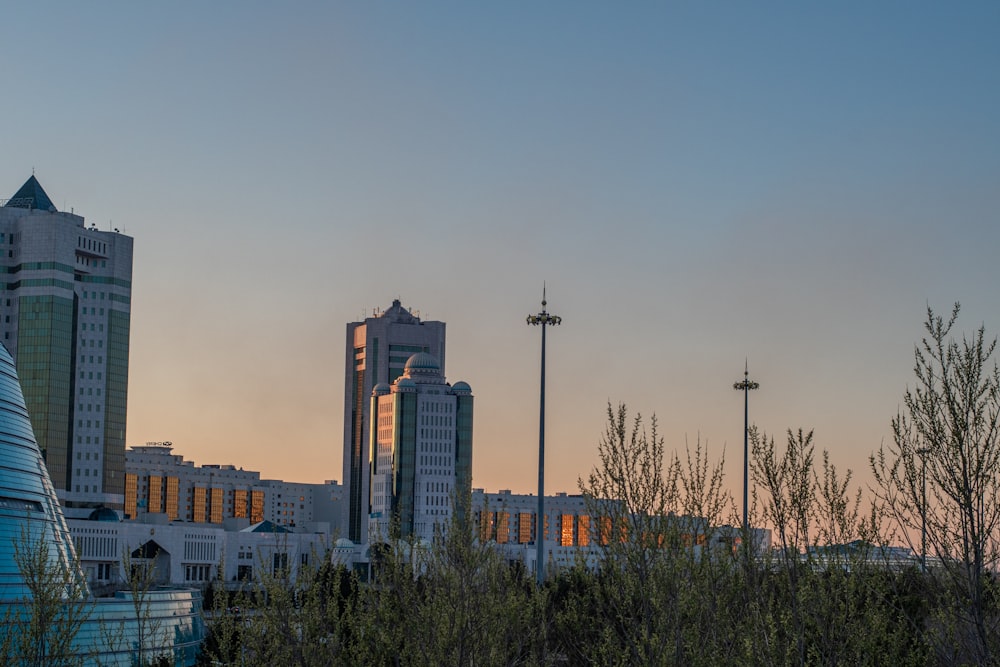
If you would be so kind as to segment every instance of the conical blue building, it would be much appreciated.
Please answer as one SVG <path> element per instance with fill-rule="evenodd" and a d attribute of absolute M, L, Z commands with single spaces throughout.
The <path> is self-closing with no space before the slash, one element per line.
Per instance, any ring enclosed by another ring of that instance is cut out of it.
<path fill-rule="evenodd" d="M 46 467 L 35 439 L 12 357 L 6 347 L 0 344 L 0 617 L 5 621 L 0 627 L 0 641 L 6 637 L 14 640 L 0 645 L 17 646 L 17 637 L 10 634 L 24 632 L 33 612 L 32 579 L 19 565 L 16 553 L 47 550 L 48 560 L 47 570 L 62 574 L 56 580 L 63 583 L 64 613 L 71 609 L 83 618 L 70 649 L 74 655 L 84 657 L 84 664 L 125 666 L 164 657 L 176 665 L 193 665 L 205 634 L 200 612 L 201 595 L 196 590 L 147 590 L 137 606 L 128 592 L 118 592 L 114 598 L 92 598 L 77 564 L 74 546 Z M 22 658 L 15 655 L 0 655 L 0 661 Z"/>

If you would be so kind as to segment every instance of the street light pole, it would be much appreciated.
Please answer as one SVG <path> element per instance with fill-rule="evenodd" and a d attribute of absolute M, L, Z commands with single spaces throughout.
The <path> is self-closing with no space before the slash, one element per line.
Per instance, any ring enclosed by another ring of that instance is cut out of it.
<path fill-rule="evenodd" d="M 538 511 L 536 521 L 536 577 L 539 587 L 544 583 L 544 540 L 545 526 L 544 503 L 544 448 L 545 386 L 546 325 L 552 326 L 561 324 L 561 317 L 547 313 L 545 288 L 543 284 L 542 311 L 536 315 L 528 315 L 527 324 L 541 326 L 541 359 L 540 392 L 539 443 L 538 488 Z"/>
<path fill-rule="evenodd" d="M 748 520 L 748 436 L 749 432 L 748 409 L 748 395 L 750 390 L 755 390 L 759 388 L 759 383 L 749 380 L 748 375 L 748 362 L 745 362 L 745 367 L 744 380 L 733 384 L 734 390 L 740 390 L 744 392 L 745 406 L 744 449 L 743 472 L 743 529 L 745 533 L 749 529 Z"/>

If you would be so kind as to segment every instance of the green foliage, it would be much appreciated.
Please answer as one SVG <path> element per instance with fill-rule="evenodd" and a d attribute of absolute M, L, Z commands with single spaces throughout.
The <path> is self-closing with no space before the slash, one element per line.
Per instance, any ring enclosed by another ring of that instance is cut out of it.
<path fill-rule="evenodd" d="M 396 539 L 373 546 L 372 581 L 363 582 L 324 555 L 311 561 L 322 565 L 272 573 L 234 597 L 215 593 L 205 660 L 230 665 L 573 665 L 644 666 L 651 665 L 926 665 L 989 664 L 997 656 L 1000 588 L 995 576 L 1000 526 L 1000 373 L 989 362 L 995 346 L 980 333 L 959 345 L 948 339 L 958 308 L 947 323 L 928 313 L 928 338 L 916 352 L 917 386 L 904 395 L 904 409 L 893 422 L 894 441 L 871 456 L 878 493 L 868 508 L 848 471 L 839 470 L 810 430 L 788 430 L 782 444 L 753 427 L 751 525 L 770 527 L 772 543 L 764 545 L 753 531 L 724 525 L 738 523 L 734 502 L 723 486 L 723 460 L 712 460 L 701 440 L 670 453 L 655 423 L 608 405 L 606 429 L 598 445 L 599 464 L 580 484 L 590 514 L 591 538 L 599 552 L 597 568 L 579 564 L 553 573 L 541 588 L 471 531 L 467 497 L 455 503 L 454 521 L 432 544 Z M 884 546 L 902 538 L 914 546 L 925 524 L 933 566 L 896 557 Z"/>
<path fill-rule="evenodd" d="M 1000 616 L 992 592 L 993 578 L 1000 561 L 1000 371 L 993 357 L 997 339 L 988 339 L 982 326 L 970 338 L 963 335 L 960 342 L 951 337 L 960 309 L 957 303 L 947 321 L 928 308 L 923 342 L 915 348 L 915 386 L 904 393 L 903 408 L 893 420 L 893 442 L 880 448 L 871 458 L 880 515 L 887 520 L 892 535 L 902 538 L 930 558 L 924 575 L 932 581 L 937 607 L 923 627 L 924 636 L 943 660 L 988 664 L 1000 658 Z"/>

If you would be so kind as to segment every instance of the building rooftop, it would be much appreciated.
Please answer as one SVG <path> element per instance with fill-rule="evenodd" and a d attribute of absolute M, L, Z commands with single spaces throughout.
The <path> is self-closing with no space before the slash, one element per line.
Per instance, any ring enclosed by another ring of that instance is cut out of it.
<path fill-rule="evenodd" d="M 42 186 L 33 174 L 10 199 L 6 202 L 5 207 L 31 209 L 56 212 L 56 208 Z"/>

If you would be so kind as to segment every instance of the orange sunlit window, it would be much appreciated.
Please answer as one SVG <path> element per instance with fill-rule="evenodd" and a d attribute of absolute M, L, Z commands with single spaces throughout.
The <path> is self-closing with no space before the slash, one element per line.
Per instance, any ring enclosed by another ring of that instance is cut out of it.
<path fill-rule="evenodd" d="M 169 476 L 166 479 L 166 513 L 169 521 L 177 520 L 179 516 L 179 477 Z"/>
<path fill-rule="evenodd" d="M 532 523 L 533 515 L 526 512 L 521 512 L 518 516 L 518 530 L 517 539 L 518 543 L 524 544 L 532 541 Z"/>
<path fill-rule="evenodd" d="M 138 490 L 138 479 L 136 475 L 131 473 L 126 473 L 125 478 L 125 506 L 124 510 L 126 518 L 135 518 L 137 515 Z"/>
<path fill-rule="evenodd" d="M 498 544 L 504 544 L 508 542 L 509 538 L 509 512 L 502 511 L 497 513 L 496 540 Z"/>
<path fill-rule="evenodd" d="M 581 515 L 577 517 L 577 546 L 589 546 L 590 542 L 590 517 L 587 515 Z"/>
<path fill-rule="evenodd" d="M 244 489 L 233 489 L 233 516 L 237 518 L 247 518 L 248 514 L 247 491 Z"/>
<path fill-rule="evenodd" d="M 196 523 L 201 523 L 205 522 L 206 516 L 206 489 L 201 487 L 195 487 L 193 490 L 193 512 L 191 520 Z"/>
<path fill-rule="evenodd" d="M 220 488 L 212 488 L 210 491 L 210 523 L 222 523 L 223 519 L 224 489 Z"/>
<path fill-rule="evenodd" d="M 612 521 L 610 517 L 600 517 L 599 524 L 600 522 L 600 543 L 602 546 L 606 546 L 610 543 L 612 534 Z"/>
<path fill-rule="evenodd" d="M 560 529 L 559 546 L 573 546 L 574 516 L 571 514 L 559 514 Z"/>
<path fill-rule="evenodd" d="M 258 523 L 263 521 L 263 517 L 265 496 L 263 491 L 253 490 L 251 493 L 251 502 L 250 521 L 253 523 Z"/>
<path fill-rule="evenodd" d="M 159 476 L 151 476 L 149 478 L 149 484 L 147 500 L 147 512 L 156 513 L 162 512 L 162 478 Z"/>

